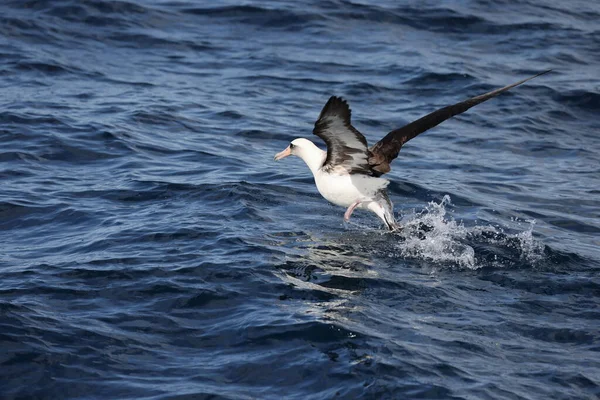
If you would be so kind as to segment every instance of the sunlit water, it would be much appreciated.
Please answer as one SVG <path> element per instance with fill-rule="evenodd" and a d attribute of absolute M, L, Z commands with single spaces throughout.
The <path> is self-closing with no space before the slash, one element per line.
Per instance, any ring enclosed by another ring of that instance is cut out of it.
<path fill-rule="evenodd" d="M 0 398 L 263 399 L 397 398 L 479 399 L 594 399 L 600 396 L 600 135 L 600 27 L 600 7 L 593 2 L 430 2 L 401 5 L 391 1 L 239 2 L 14 0 L 0 4 L 0 178 Z M 343 209 L 328 204 L 317 192 L 309 171 L 300 159 L 271 160 L 295 137 L 313 138 L 312 125 L 330 94 L 345 96 L 353 110 L 353 124 L 373 143 L 391 130 L 436 109 L 548 69 L 554 70 L 435 128 L 406 144 L 388 176 L 390 195 L 403 230 L 386 233 L 375 216 L 359 210 L 344 224 Z"/>

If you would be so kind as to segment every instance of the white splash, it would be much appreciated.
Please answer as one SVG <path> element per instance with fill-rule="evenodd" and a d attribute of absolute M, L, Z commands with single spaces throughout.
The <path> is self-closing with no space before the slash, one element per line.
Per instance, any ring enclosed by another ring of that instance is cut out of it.
<path fill-rule="evenodd" d="M 405 216 L 400 222 L 403 227 L 403 234 L 407 238 L 398 244 L 398 249 L 404 257 L 418 258 L 444 264 L 454 264 L 471 269 L 475 268 L 476 262 L 474 249 L 464 242 L 468 233 L 464 225 L 451 218 L 446 218 L 446 206 L 451 204 L 450 197 L 446 194 L 440 203 L 431 202 L 423 211 Z"/>
<path fill-rule="evenodd" d="M 403 227 L 402 235 L 404 240 L 397 243 L 396 248 L 402 257 L 416 258 L 430 261 L 441 266 L 448 266 L 472 269 L 478 269 L 485 266 L 505 267 L 525 261 L 529 264 L 535 264 L 543 258 L 545 245 L 533 237 L 533 228 L 536 221 L 525 221 L 530 225 L 526 230 L 515 234 L 506 234 L 503 229 L 489 225 L 485 226 L 464 227 L 464 224 L 447 215 L 447 207 L 452 205 L 450 196 L 445 195 L 440 203 L 430 202 L 424 210 L 405 215 L 400 222 Z M 489 253 L 490 244 L 494 254 L 481 254 L 479 258 L 476 250 L 479 245 L 486 246 Z M 506 256 L 506 250 L 510 250 L 508 260 Z"/>
<path fill-rule="evenodd" d="M 543 259 L 544 247 L 543 243 L 537 240 L 533 236 L 533 229 L 535 224 L 535 220 L 529 220 L 525 222 L 527 222 L 530 224 L 527 230 L 517 234 L 515 236 L 518 240 L 520 248 L 520 253 L 522 258 L 523 258 L 528 262 L 534 264 L 538 262 Z"/>

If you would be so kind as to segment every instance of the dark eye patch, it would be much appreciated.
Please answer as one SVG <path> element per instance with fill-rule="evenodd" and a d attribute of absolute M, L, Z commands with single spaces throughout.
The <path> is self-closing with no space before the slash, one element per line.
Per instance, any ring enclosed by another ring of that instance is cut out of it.
<path fill-rule="evenodd" d="M 289 146 L 290 148 L 291 149 L 292 149 L 296 146 L 292 143 L 291 142 Z"/>

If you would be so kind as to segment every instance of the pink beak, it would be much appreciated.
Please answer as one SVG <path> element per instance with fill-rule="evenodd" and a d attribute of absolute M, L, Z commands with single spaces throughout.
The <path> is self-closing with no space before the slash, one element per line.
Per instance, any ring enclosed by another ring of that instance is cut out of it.
<path fill-rule="evenodd" d="M 286 149 L 279 153 L 274 156 L 274 160 L 277 161 L 282 159 L 286 157 L 291 155 L 291 150 L 289 145 Z"/>

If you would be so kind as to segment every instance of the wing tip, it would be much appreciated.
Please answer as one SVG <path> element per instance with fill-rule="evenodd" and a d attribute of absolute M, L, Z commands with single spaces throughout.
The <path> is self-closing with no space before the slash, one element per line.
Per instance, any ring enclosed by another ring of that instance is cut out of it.
<path fill-rule="evenodd" d="M 552 70 L 554 69 L 549 69 L 544 71 L 543 71 L 536 74 L 527 79 L 528 80 L 536 78 L 543 75 L 547 74 L 554 71 Z"/>
<path fill-rule="evenodd" d="M 351 110 L 346 100 L 341 97 L 337 96 L 331 96 L 323 108 L 319 116 L 319 119 L 329 116 L 339 116 L 345 120 L 349 125 L 351 121 Z"/>
<path fill-rule="evenodd" d="M 510 85 L 509 84 L 509 89 L 511 88 L 522 84 L 533 79 L 549 73 L 554 71 L 552 70 L 554 69 L 549 69 L 538 73 L 534 75 L 524 79 L 514 84 Z"/>

